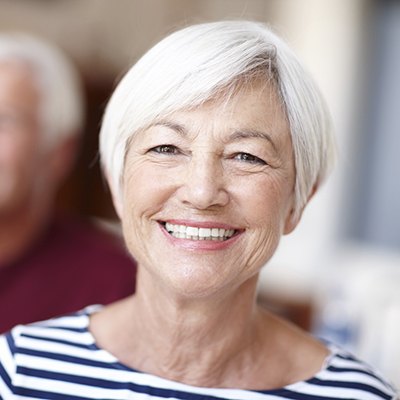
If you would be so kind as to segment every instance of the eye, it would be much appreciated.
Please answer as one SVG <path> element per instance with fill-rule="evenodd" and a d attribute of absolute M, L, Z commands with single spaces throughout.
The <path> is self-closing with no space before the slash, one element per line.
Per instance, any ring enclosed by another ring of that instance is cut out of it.
<path fill-rule="evenodd" d="M 267 165 L 267 163 L 263 160 L 258 157 L 248 153 L 237 153 L 234 157 L 234 159 L 243 162 L 245 162 L 253 164 L 258 164 Z"/>
<path fill-rule="evenodd" d="M 169 155 L 170 154 L 179 154 L 180 152 L 178 148 L 176 146 L 172 145 L 160 145 L 150 149 L 149 152 L 153 152 L 153 153 Z"/>

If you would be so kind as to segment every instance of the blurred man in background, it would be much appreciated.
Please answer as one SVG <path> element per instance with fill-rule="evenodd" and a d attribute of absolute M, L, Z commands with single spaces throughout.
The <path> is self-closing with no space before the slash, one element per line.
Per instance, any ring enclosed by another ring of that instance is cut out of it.
<path fill-rule="evenodd" d="M 19 323 L 26 323 L 73 311 L 88 304 L 99 303 L 106 304 L 131 293 L 135 283 L 136 266 L 133 260 L 127 255 L 118 238 L 87 223 L 56 215 L 54 203 L 57 190 L 72 168 L 79 146 L 79 136 L 82 132 L 84 116 L 84 105 L 79 76 L 71 64 L 59 50 L 41 40 L 23 35 L 0 34 L 0 333 Z"/>

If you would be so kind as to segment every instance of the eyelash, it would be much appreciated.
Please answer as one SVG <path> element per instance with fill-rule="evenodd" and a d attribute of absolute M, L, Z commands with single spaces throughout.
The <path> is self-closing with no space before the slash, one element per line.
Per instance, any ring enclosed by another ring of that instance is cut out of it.
<path fill-rule="evenodd" d="M 236 159 L 241 162 L 247 162 L 253 164 L 258 164 L 267 165 L 267 163 L 263 160 L 258 157 L 248 153 L 242 152 L 241 153 L 237 153 L 233 158 Z"/>
<path fill-rule="evenodd" d="M 231 158 L 240 162 L 244 162 L 257 165 L 267 165 L 267 163 L 263 160 L 258 157 L 249 153 L 241 152 L 236 154 Z M 164 144 L 162 145 L 156 146 L 148 150 L 150 152 L 163 155 L 176 155 L 181 153 L 179 149 L 175 145 Z"/>
<path fill-rule="evenodd" d="M 178 154 L 180 153 L 179 149 L 175 146 L 174 145 L 170 145 L 164 144 L 166 145 L 160 145 L 149 149 L 149 152 L 153 152 L 154 153 L 167 155 L 170 154 Z"/>

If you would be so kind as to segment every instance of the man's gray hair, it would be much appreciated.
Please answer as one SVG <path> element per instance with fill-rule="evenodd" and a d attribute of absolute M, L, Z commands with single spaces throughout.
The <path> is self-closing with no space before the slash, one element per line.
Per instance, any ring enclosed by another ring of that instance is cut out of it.
<path fill-rule="evenodd" d="M 14 32 L 8 33 L 2 32 L 0 36 L 0 62 L 15 62 L 27 66 L 31 72 L 33 82 L 37 87 L 41 99 L 39 107 L 40 111 L 39 121 L 42 125 L 43 142 L 49 146 L 53 146 L 65 137 L 81 133 L 83 126 L 85 111 L 83 91 L 80 76 L 75 66 L 58 47 L 42 39 L 26 33 Z"/>

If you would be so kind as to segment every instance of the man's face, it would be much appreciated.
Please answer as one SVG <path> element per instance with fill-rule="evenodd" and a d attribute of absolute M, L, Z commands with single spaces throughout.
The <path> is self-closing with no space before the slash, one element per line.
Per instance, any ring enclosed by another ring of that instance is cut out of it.
<path fill-rule="evenodd" d="M 43 177 L 44 170 L 40 134 L 39 110 L 40 104 L 40 94 L 34 83 L 30 70 L 24 65 L 13 62 L 0 61 L 0 219 L 13 215 L 24 207 L 29 206 L 32 201 L 36 201 L 37 195 L 41 188 L 39 182 Z"/>

